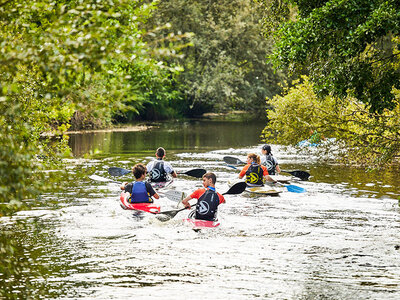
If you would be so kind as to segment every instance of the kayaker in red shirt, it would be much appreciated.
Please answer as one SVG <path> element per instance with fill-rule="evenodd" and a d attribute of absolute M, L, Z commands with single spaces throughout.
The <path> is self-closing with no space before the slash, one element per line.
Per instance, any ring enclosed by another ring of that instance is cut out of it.
<path fill-rule="evenodd" d="M 220 203 L 225 203 L 224 197 L 215 191 L 216 175 L 210 172 L 203 175 L 202 179 L 204 188 L 199 189 L 195 191 L 184 199 L 183 198 L 182 203 L 186 208 L 190 208 L 189 200 L 194 199 L 198 199 L 196 206 L 195 219 L 213 221 L 216 219 L 217 209 Z"/>
<path fill-rule="evenodd" d="M 248 186 L 262 186 L 264 185 L 264 181 L 277 182 L 271 178 L 268 173 L 268 171 L 266 167 L 260 164 L 260 158 L 257 154 L 253 153 L 249 153 L 247 157 L 247 165 L 243 167 L 239 175 L 240 180 L 241 179 L 245 176 L 246 176 L 246 180 L 245 180 Z"/>

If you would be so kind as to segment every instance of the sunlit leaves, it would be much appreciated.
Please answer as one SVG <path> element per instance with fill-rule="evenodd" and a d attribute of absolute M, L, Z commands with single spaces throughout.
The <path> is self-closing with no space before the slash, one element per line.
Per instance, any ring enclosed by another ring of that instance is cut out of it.
<path fill-rule="evenodd" d="M 377 0 L 371 1 L 361 0 L 353 1 L 332 0 L 315 3 L 307 1 L 292 1 L 298 5 L 299 15 L 297 20 L 284 22 L 275 35 L 277 49 L 271 58 L 276 67 L 283 67 L 296 74 L 308 73 L 314 84 L 315 91 L 321 96 L 332 95 L 339 97 L 353 96 L 368 105 L 372 111 L 382 112 L 386 108 L 391 109 L 395 107 L 394 96 L 392 92 L 393 87 L 400 88 L 400 73 L 397 66 L 399 57 L 395 50 L 398 45 L 392 40 L 399 35 L 400 25 L 400 7 L 398 1 L 393 0 L 389 1 Z"/>
<path fill-rule="evenodd" d="M 367 167 L 381 167 L 397 160 L 400 156 L 400 94 L 398 90 L 393 91 L 396 105 L 392 111 L 384 110 L 381 114 L 371 113 L 366 105 L 353 98 L 347 98 L 340 100 L 329 97 L 322 99 L 316 96 L 311 83 L 303 76 L 303 83 L 298 83 L 292 88 L 288 89 L 284 96 L 277 96 L 267 102 L 275 109 L 268 112 L 269 122 L 263 133 L 266 141 L 286 145 L 295 144 L 310 137 L 313 132 L 317 132 L 326 138 L 336 138 L 337 145 L 341 145 L 339 159 L 348 162 L 357 163 Z M 329 152 L 333 150 L 337 152 L 338 148 L 330 146 L 326 148 L 320 147 L 321 150 Z"/>

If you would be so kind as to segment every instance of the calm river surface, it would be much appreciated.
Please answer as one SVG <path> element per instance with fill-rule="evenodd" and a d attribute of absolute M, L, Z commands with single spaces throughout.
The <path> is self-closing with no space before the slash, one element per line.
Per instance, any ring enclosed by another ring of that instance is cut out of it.
<path fill-rule="evenodd" d="M 392 169 L 368 174 L 361 170 L 318 162 L 315 156 L 309 153 L 296 154 L 294 150 L 273 145 L 273 152 L 284 170 L 307 170 L 312 176 L 309 181 L 292 183 L 307 189 L 305 194 L 282 192 L 279 197 L 251 197 L 247 194 L 226 196 L 227 203 L 219 207 L 220 227 L 196 232 L 182 222 L 189 211 L 180 212 L 172 221 L 162 223 L 149 214 L 122 210 L 119 204 L 119 188 L 117 184 L 90 180 L 87 175 L 94 174 L 116 180 L 130 180 L 130 175 L 116 179 L 108 175 L 107 168 L 111 166 L 129 168 L 137 162 L 147 163 L 152 159 L 156 148 L 163 145 L 167 151 L 167 158 L 178 172 L 201 167 L 217 174 L 217 190 L 224 193 L 228 188 L 228 181 L 237 177 L 238 171 L 225 165 L 222 158 L 227 155 L 245 160 L 248 152 L 260 153 L 261 146 L 259 136 L 264 124 L 209 121 L 195 121 L 184 123 L 162 123 L 143 132 L 102 132 L 71 135 L 70 144 L 76 157 L 69 160 L 71 177 L 65 191 L 57 194 L 57 208 L 46 204 L 46 200 L 54 199 L 54 194 L 43 197 L 43 207 L 31 211 L 18 213 L 16 217 L 3 221 L 4 226 L 18 219 L 32 223 L 32 233 L 28 228 L 24 236 L 36 242 L 24 256 L 34 257 L 36 271 L 21 276 L 21 284 L 13 287 L 16 292 L 31 298 L 86 299 L 328 299 L 400 299 L 400 210 L 398 204 L 400 193 L 399 169 Z M 189 193 L 201 185 L 199 179 L 180 175 L 171 188 Z M 158 200 L 163 210 L 174 209 L 177 204 L 165 198 Z"/>

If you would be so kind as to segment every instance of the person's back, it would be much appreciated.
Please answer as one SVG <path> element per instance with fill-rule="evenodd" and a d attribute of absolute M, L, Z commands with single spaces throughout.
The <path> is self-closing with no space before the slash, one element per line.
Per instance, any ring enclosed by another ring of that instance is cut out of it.
<path fill-rule="evenodd" d="M 169 163 L 165 161 L 164 160 L 166 153 L 165 149 L 161 147 L 159 147 L 156 152 L 156 159 L 152 161 L 147 164 L 147 170 L 150 176 L 149 180 L 152 182 L 164 182 L 168 181 L 168 177 L 169 173 L 172 177 L 176 178 L 177 176 L 170 163 Z"/>
<path fill-rule="evenodd" d="M 261 164 L 265 166 L 266 166 L 269 175 L 275 175 L 281 173 L 280 168 L 276 159 L 272 154 L 270 145 L 263 145 L 261 151 L 263 155 L 261 158 Z"/>
<path fill-rule="evenodd" d="M 159 200 L 159 196 L 154 190 L 150 183 L 144 181 L 146 174 L 146 167 L 142 164 L 137 164 L 132 168 L 132 172 L 137 181 L 130 183 L 123 183 L 120 188 L 131 194 L 131 196 L 128 202 L 133 203 L 152 203 L 153 201 L 151 197 L 153 197 Z"/>

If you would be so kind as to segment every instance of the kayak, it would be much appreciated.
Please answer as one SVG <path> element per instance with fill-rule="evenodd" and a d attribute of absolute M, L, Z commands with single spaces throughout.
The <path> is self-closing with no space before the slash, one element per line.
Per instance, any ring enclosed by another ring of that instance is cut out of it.
<path fill-rule="evenodd" d="M 159 190 L 167 187 L 172 184 L 173 180 L 172 179 L 164 182 L 150 182 L 149 180 L 149 182 L 151 185 L 155 190 Z"/>
<path fill-rule="evenodd" d="M 126 192 L 122 192 L 120 196 L 120 200 L 121 202 L 120 204 L 123 209 L 128 210 L 136 210 L 143 211 L 151 213 L 156 214 L 160 212 L 160 206 L 153 203 L 129 203 L 128 200 L 130 198 L 130 194 Z"/>
<path fill-rule="evenodd" d="M 221 224 L 217 221 L 211 221 L 195 219 L 187 218 L 188 219 L 183 219 L 184 223 L 189 224 L 194 228 L 214 228 L 219 226 Z"/>
<path fill-rule="evenodd" d="M 270 176 L 272 179 L 281 183 L 289 183 L 291 179 L 292 181 L 292 176 L 276 175 L 270 175 Z"/>
<path fill-rule="evenodd" d="M 269 187 L 261 186 L 263 187 L 247 187 L 245 191 L 251 194 L 257 195 L 272 196 L 279 196 L 279 193 L 281 193 L 281 191 L 276 190 Z"/>

